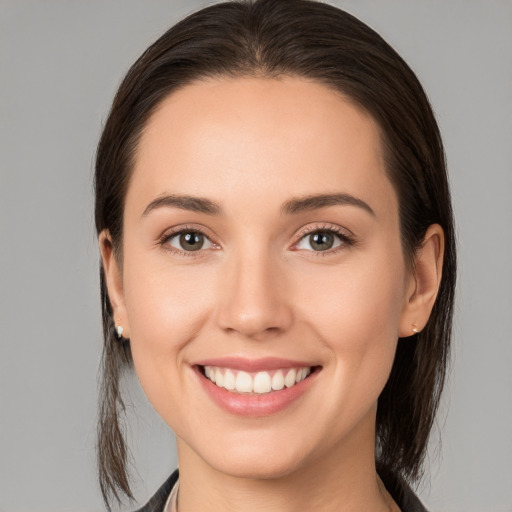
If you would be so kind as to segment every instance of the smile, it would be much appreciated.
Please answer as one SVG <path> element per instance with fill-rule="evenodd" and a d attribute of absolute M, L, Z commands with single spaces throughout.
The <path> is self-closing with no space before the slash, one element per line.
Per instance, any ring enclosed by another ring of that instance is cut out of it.
<path fill-rule="evenodd" d="M 192 367 L 206 395 L 219 407 L 231 414 L 248 418 L 263 417 L 284 411 L 300 400 L 314 388 L 323 366 L 310 365 L 306 362 L 295 361 L 272 357 L 253 359 L 237 357 L 220 357 L 196 362 Z"/>
<path fill-rule="evenodd" d="M 249 372 L 215 366 L 203 366 L 203 373 L 208 379 L 218 387 L 225 389 L 234 393 L 259 395 L 266 394 L 286 388 L 291 388 L 309 376 L 314 368 L 310 367 L 302 367 L 278 369 L 267 371 Z"/>

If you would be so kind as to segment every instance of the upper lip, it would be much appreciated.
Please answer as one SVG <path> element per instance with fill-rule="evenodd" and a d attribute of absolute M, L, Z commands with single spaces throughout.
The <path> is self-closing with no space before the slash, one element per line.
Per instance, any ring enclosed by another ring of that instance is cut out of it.
<path fill-rule="evenodd" d="M 193 364 L 200 366 L 213 366 L 249 372 L 266 371 L 289 368 L 311 367 L 315 365 L 308 362 L 280 358 L 268 357 L 252 359 L 241 357 L 235 357 L 231 356 L 229 357 L 212 358 L 199 361 Z"/>

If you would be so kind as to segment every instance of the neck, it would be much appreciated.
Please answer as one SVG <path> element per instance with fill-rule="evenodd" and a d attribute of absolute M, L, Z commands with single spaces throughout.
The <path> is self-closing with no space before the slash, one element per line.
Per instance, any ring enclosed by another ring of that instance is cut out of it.
<path fill-rule="evenodd" d="M 268 478 L 250 478 L 227 474 L 219 471 L 205 461 L 189 446 L 182 440 L 178 438 L 178 453 L 180 473 L 180 486 L 178 508 L 179 512 L 193 512 L 206 509 L 210 512 L 231 512 L 243 510 L 245 512 L 295 512 L 299 510 L 314 510 L 318 512 L 343 512 L 365 510 L 371 510 L 375 512 L 386 512 L 398 510 L 391 497 L 378 477 L 375 467 L 373 441 L 364 447 L 357 443 L 342 443 L 333 450 L 307 462 L 285 475 Z"/>

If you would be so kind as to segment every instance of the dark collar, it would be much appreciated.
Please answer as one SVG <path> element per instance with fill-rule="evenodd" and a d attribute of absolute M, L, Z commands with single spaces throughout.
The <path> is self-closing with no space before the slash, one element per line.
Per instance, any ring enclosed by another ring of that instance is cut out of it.
<path fill-rule="evenodd" d="M 402 512 L 428 512 L 406 482 L 392 475 L 387 475 L 382 479 L 388 491 L 400 508 Z M 175 470 L 171 475 L 158 490 L 145 506 L 136 512 L 162 512 L 167 501 L 169 495 L 179 476 L 178 470 Z"/>
<path fill-rule="evenodd" d="M 171 475 L 158 490 L 145 506 L 138 510 L 137 512 L 163 512 L 165 506 L 170 493 L 173 487 L 177 481 L 179 474 L 178 470 L 175 470 Z"/>
<path fill-rule="evenodd" d="M 390 473 L 379 475 L 389 493 L 400 508 L 402 512 L 428 512 L 427 510 L 405 480 Z"/>

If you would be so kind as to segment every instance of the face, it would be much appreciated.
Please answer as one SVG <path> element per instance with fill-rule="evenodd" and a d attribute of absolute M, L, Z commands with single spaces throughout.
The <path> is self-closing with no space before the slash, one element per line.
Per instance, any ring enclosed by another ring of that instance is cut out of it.
<path fill-rule="evenodd" d="M 286 475 L 333 455 L 348 458 L 365 450 L 373 453 L 376 404 L 390 371 L 414 282 L 406 267 L 400 239 L 397 197 L 385 171 L 378 127 L 371 117 L 326 86 L 299 78 L 269 79 L 241 78 L 211 80 L 189 85 L 168 97 L 149 121 L 141 139 L 125 203 L 122 271 L 113 261 L 108 270 L 110 295 L 116 319 L 130 339 L 136 372 L 149 400 L 178 436 L 179 452 L 225 474 L 268 478 Z"/>

